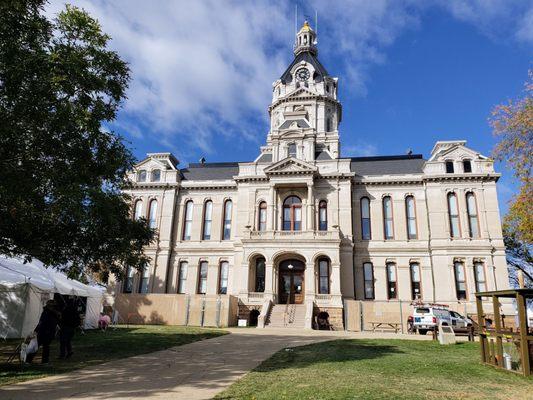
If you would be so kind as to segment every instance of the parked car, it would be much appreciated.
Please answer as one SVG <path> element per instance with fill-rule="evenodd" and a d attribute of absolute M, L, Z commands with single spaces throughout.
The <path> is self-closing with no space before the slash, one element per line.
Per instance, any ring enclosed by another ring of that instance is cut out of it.
<path fill-rule="evenodd" d="M 450 311 L 452 326 L 455 331 L 459 330 L 460 331 L 467 331 L 473 324 L 472 320 L 470 318 L 462 316 L 462 315 L 455 311 Z"/>
<path fill-rule="evenodd" d="M 414 322 L 413 326 L 420 334 L 425 335 L 428 331 L 436 329 L 440 323 L 444 326 L 453 326 L 451 311 L 446 306 L 431 304 L 415 305 L 413 315 Z"/>

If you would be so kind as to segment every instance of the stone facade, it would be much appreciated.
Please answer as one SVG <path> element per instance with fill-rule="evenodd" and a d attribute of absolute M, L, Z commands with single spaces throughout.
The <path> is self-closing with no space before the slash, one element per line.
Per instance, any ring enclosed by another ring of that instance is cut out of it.
<path fill-rule="evenodd" d="M 427 160 L 420 155 L 373 157 L 341 157 L 338 130 L 342 115 L 342 107 L 337 97 L 338 79 L 330 76 L 317 58 L 316 35 L 306 22 L 296 37 L 294 61 L 273 85 L 273 98 L 268 110 L 271 118 L 270 130 L 257 158 L 252 162 L 191 164 L 183 169 L 170 153 L 148 154 L 129 175 L 135 186 L 127 192 L 133 197 L 133 217 L 146 217 L 158 231 L 157 240 L 145 250 L 152 261 L 143 276 L 132 274 L 126 282 L 117 284 L 117 291 L 237 297 L 242 315 L 277 303 L 302 302 L 309 305 L 307 313 L 325 309 L 338 325 L 342 325 L 343 300 L 352 299 L 368 302 L 409 302 L 414 299 L 459 305 L 469 312 L 475 312 L 475 291 L 509 288 L 496 189 L 499 174 L 494 171 L 492 160 L 467 147 L 465 141 L 437 142 Z M 294 264 L 303 266 L 301 271 L 291 270 Z M 307 315 L 307 328 L 313 316 Z"/>

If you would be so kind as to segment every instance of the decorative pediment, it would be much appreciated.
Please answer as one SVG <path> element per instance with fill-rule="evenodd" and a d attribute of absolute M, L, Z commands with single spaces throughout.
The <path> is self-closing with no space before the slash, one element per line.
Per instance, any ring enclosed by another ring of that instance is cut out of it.
<path fill-rule="evenodd" d="M 436 161 L 454 160 L 471 159 L 481 159 L 486 160 L 488 158 L 471 149 L 466 146 L 466 141 L 448 141 L 446 142 L 437 142 L 433 149 L 429 162 Z"/>
<path fill-rule="evenodd" d="M 280 175 L 303 174 L 313 174 L 317 171 L 317 167 L 313 165 L 298 159 L 292 157 L 288 157 L 264 169 L 265 175 Z"/>
<path fill-rule="evenodd" d="M 301 87 L 295 90 L 287 96 L 286 95 L 286 99 L 297 98 L 302 97 L 317 96 L 317 94 L 312 92 L 312 91 L 307 88 L 303 87 Z"/>
<path fill-rule="evenodd" d="M 153 169 L 158 168 L 168 170 L 177 170 L 177 166 L 180 162 L 170 153 L 149 153 L 146 158 L 139 162 L 140 163 L 135 164 L 134 169 Z"/>

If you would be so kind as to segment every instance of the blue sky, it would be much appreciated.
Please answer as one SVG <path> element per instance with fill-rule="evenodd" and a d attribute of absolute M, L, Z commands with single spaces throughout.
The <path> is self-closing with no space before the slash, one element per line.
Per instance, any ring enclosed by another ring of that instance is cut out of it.
<path fill-rule="evenodd" d="M 491 109 L 497 104 L 521 95 L 533 55 L 533 1 L 525 0 L 395 0 L 353 0 L 330 2 L 313 0 L 299 3 L 299 24 L 316 9 L 319 14 L 319 58 L 330 74 L 340 77 L 340 97 L 343 104 L 343 119 L 340 129 L 343 156 L 404 154 L 408 148 L 427 157 L 436 140 L 466 139 L 468 146 L 488 156 L 495 142 L 488 121 Z M 271 99 L 272 82 L 278 78 L 291 61 L 294 30 L 294 1 L 256 1 L 208 0 L 168 2 L 81 0 L 71 2 L 86 9 L 100 20 L 104 30 L 114 38 L 111 44 L 131 65 L 132 80 L 124 108 L 111 128 L 120 133 L 130 142 L 136 156 L 141 160 L 147 152 L 172 151 L 184 166 L 204 156 L 210 161 L 248 161 L 256 157 L 268 131 L 267 107 Z M 498 184 L 502 210 L 515 189 L 509 172 L 498 166 L 504 176 Z M 51 16 L 64 6 L 64 1 L 52 0 L 47 10 Z"/>

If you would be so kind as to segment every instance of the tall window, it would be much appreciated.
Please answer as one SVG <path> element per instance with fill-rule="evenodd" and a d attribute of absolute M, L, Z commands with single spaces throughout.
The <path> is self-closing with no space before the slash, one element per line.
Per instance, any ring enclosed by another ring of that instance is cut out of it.
<path fill-rule="evenodd" d="M 330 274 L 329 261 L 326 259 L 320 259 L 319 262 L 319 294 L 329 294 L 330 290 Z"/>
<path fill-rule="evenodd" d="M 266 231 L 267 223 L 267 205 L 264 201 L 259 204 L 258 215 L 258 230 L 261 231 Z"/>
<path fill-rule="evenodd" d="M 364 291 L 365 291 L 364 295 L 365 299 L 374 299 L 375 296 L 374 291 L 374 276 L 373 267 L 372 263 L 367 262 L 363 264 L 364 280 Z"/>
<path fill-rule="evenodd" d="M 188 262 L 184 261 L 181 261 L 179 265 L 178 278 L 178 282 L 177 293 L 182 294 L 186 292 L 186 286 L 188 270 Z"/>
<path fill-rule="evenodd" d="M 154 182 L 159 182 L 161 178 L 161 170 L 157 169 L 156 169 L 151 172 L 151 181 Z"/>
<path fill-rule="evenodd" d="M 477 206 L 475 196 L 473 192 L 468 192 L 466 195 L 467 211 L 468 215 L 469 231 L 469 237 L 474 238 L 479 237 L 479 231 L 477 211 Z"/>
<path fill-rule="evenodd" d="M 142 216 L 142 209 L 143 203 L 141 200 L 137 200 L 135 203 L 134 212 L 134 219 L 137 220 L 141 218 Z"/>
<path fill-rule="evenodd" d="M 291 157 L 296 157 L 297 148 L 295 143 L 290 143 L 288 146 L 288 156 Z"/>
<path fill-rule="evenodd" d="M 210 240 L 211 238 L 212 215 L 212 201 L 209 200 L 204 203 L 203 229 L 202 234 L 202 240 Z"/>
<path fill-rule="evenodd" d="M 384 229 L 384 235 L 385 239 L 393 239 L 393 218 L 392 201 L 390 196 L 383 197 L 383 207 Z"/>
<path fill-rule="evenodd" d="M 453 161 L 446 161 L 445 163 L 446 173 L 454 173 L 454 165 Z"/>
<path fill-rule="evenodd" d="M 463 163 L 463 172 L 466 173 L 471 173 L 472 171 L 471 161 L 469 160 L 464 160 Z"/>
<path fill-rule="evenodd" d="M 323 200 L 319 202 L 319 230 L 322 231 L 327 231 L 327 202 Z"/>
<path fill-rule="evenodd" d="M 449 193 L 447 197 L 448 201 L 449 220 L 450 230 L 450 234 L 452 238 L 458 237 L 460 236 L 460 232 L 459 217 L 458 210 L 457 197 L 455 193 Z"/>
<path fill-rule="evenodd" d="M 486 291 L 486 283 L 485 272 L 483 263 L 479 262 L 475 262 L 474 265 L 474 273 L 476 289 L 476 292 L 481 292 Z"/>
<path fill-rule="evenodd" d="M 132 293 L 133 291 L 133 284 L 134 272 L 133 268 L 129 267 L 127 269 L 125 278 L 123 284 L 123 293 Z"/>
<path fill-rule="evenodd" d="M 227 261 L 224 261 L 220 263 L 219 278 L 219 282 L 218 293 L 221 294 L 227 294 L 228 279 L 229 269 L 229 265 Z"/>
<path fill-rule="evenodd" d="M 255 272 L 255 292 L 264 292 L 265 288 L 265 259 L 261 257 L 256 259 Z"/>
<path fill-rule="evenodd" d="M 420 267 L 418 263 L 411 263 L 410 266 L 411 289 L 411 294 L 412 300 L 416 300 L 421 298 L 421 284 Z"/>
<path fill-rule="evenodd" d="M 199 275 L 197 293 L 200 294 L 206 294 L 207 290 L 207 284 L 208 266 L 208 262 L 206 261 L 201 261 L 199 267 Z"/>
<path fill-rule="evenodd" d="M 407 229 L 408 239 L 416 239 L 417 237 L 416 211 L 415 206 L 415 200 L 413 196 L 407 196 L 405 200 L 406 206 Z"/>
<path fill-rule="evenodd" d="M 137 181 L 140 182 L 145 182 L 147 177 L 147 173 L 146 170 L 139 170 L 137 176 Z"/>
<path fill-rule="evenodd" d="M 460 262 L 454 262 L 454 271 L 456 287 L 456 294 L 458 300 L 462 300 L 466 299 L 466 280 L 465 273 L 464 264 Z"/>
<path fill-rule="evenodd" d="M 193 202 L 190 200 L 185 203 L 184 214 L 183 240 L 190 240 L 191 238 L 192 225 L 193 209 Z"/>
<path fill-rule="evenodd" d="M 394 263 L 387 263 L 386 267 L 387 279 L 387 287 L 388 299 L 396 299 L 397 297 L 397 286 L 396 271 L 396 267 Z"/>
<path fill-rule="evenodd" d="M 371 230 L 370 207 L 370 201 L 368 197 L 364 197 L 360 199 L 361 216 L 361 220 L 362 240 L 371 240 Z"/>
<path fill-rule="evenodd" d="M 296 196 L 290 196 L 285 199 L 283 206 L 283 230 L 290 231 L 297 231 L 301 230 L 301 200 Z"/>
<path fill-rule="evenodd" d="M 150 202 L 149 211 L 149 227 L 153 229 L 157 227 L 157 222 L 156 218 L 157 214 L 157 209 L 158 203 L 157 205 L 157 200 L 153 200 Z"/>
<path fill-rule="evenodd" d="M 150 265 L 146 264 L 143 267 L 139 283 L 139 293 L 148 293 L 149 273 L 149 266 Z"/>
<path fill-rule="evenodd" d="M 229 240 L 231 236 L 231 232 L 232 212 L 232 201 L 230 200 L 226 200 L 224 204 L 223 226 L 223 234 L 222 236 L 223 240 Z"/>
<path fill-rule="evenodd" d="M 328 117 L 326 121 L 326 132 L 330 132 L 332 129 L 332 122 L 330 117 Z"/>

